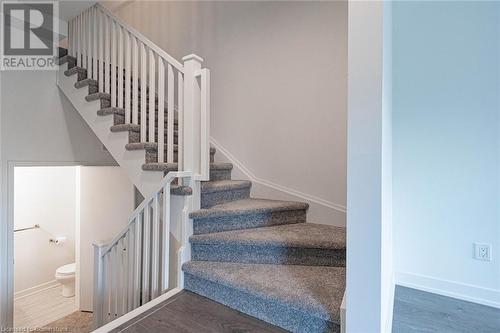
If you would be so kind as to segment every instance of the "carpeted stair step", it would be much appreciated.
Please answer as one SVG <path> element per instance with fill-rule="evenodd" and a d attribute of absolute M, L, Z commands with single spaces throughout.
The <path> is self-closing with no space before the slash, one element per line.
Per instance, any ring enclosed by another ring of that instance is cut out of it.
<path fill-rule="evenodd" d="M 125 124 L 125 111 L 123 108 L 115 107 L 109 107 L 102 109 L 98 110 L 97 114 L 103 116 L 112 114 L 114 117 L 114 121 L 115 125 Z M 158 119 L 158 113 L 155 109 L 155 127 L 157 127 Z M 178 129 L 178 120 L 174 118 L 174 129 Z M 149 109 L 147 112 L 146 122 L 149 127 Z M 168 122 L 167 116 L 165 113 L 164 121 L 165 126 Z M 141 124 L 141 120 L 140 107 L 139 109 L 139 116 L 138 123 Z"/>
<path fill-rule="evenodd" d="M 226 202 L 249 198 L 252 184 L 250 181 L 242 180 L 220 180 L 216 181 L 201 182 L 201 208 L 208 208 Z"/>
<path fill-rule="evenodd" d="M 302 223 L 306 222 L 306 214 L 308 207 L 308 203 L 250 198 L 220 204 L 207 209 L 201 209 L 193 212 L 189 215 L 193 220 L 194 234 L 200 234 L 261 227 L 286 224 Z"/>
<path fill-rule="evenodd" d="M 145 150 L 145 159 L 146 163 L 158 163 L 158 143 L 148 142 L 144 143 L 143 141 L 138 143 L 129 143 L 124 147 L 128 150 Z M 174 151 L 174 161 L 177 162 L 178 156 L 178 147 L 176 143 L 173 147 Z M 210 148 L 210 163 L 213 163 L 214 161 L 215 148 Z M 168 145 L 164 143 L 164 155 L 166 159 L 167 153 Z"/>
<path fill-rule="evenodd" d="M 345 251 L 346 247 L 345 228 L 310 223 L 293 224 L 242 230 L 237 230 L 207 234 L 195 235 L 190 238 L 192 249 L 192 259 L 198 261 L 213 261 L 270 264 L 327 266 L 345 267 Z"/>
<path fill-rule="evenodd" d="M 228 163 L 210 163 L 210 180 L 220 180 L 218 179 L 223 173 L 226 180 L 231 178 L 232 164 Z M 147 163 L 142 165 L 142 169 L 146 171 L 162 171 L 166 174 L 171 171 L 177 171 L 178 165 L 177 163 Z"/>
<path fill-rule="evenodd" d="M 185 289 L 206 297 L 242 312 L 293 332 L 308 333 L 340 332 L 340 308 L 345 288 L 345 267 L 284 265 L 231 263 L 224 262 L 191 261 L 183 265 Z"/>
<path fill-rule="evenodd" d="M 77 81 L 79 81 L 83 80 L 87 78 L 87 70 L 84 68 L 77 66 L 73 66 L 75 67 L 70 68 L 63 73 L 67 76 L 77 75 Z"/>
<path fill-rule="evenodd" d="M 122 132 L 127 131 L 129 134 L 129 143 L 139 143 L 141 142 L 140 133 L 140 125 L 128 124 L 120 124 L 118 125 L 114 125 L 110 127 L 111 132 Z M 174 129 L 174 144 L 178 144 L 178 131 Z M 164 139 L 166 143 L 167 140 L 167 133 L 165 130 Z M 156 129 L 155 134 L 155 140 L 159 139 L 158 138 L 158 134 Z"/>

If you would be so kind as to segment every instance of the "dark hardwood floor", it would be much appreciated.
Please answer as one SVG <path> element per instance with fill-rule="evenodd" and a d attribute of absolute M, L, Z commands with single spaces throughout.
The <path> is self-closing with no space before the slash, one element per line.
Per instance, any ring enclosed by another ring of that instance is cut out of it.
<path fill-rule="evenodd" d="M 430 293 L 408 288 L 396 286 L 393 323 L 393 333 L 487 333 L 500 333 L 500 309 L 490 307 Z"/>
<path fill-rule="evenodd" d="M 269 324 L 212 301 L 206 298 L 187 291 L 183 291 L 168 300 L 151 309 L 142 315 L 112 331 L 112 332 L 143 333 L 165 332 L 180 333 L 220 332 L 235 333 L 249 333 L 253 332 L 266 333 L 270 333 L 287 332 L 277 327 Z"/>

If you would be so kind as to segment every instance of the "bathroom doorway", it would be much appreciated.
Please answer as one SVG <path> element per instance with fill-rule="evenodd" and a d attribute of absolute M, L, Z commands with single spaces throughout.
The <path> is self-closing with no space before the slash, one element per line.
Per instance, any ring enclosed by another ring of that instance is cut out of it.
<path fill-rule="evenodd" d="M 46 166 L 16 165 L 9 168 L 11 175 L 10 197 L 11 245 L 13 264 L 11 271 L 12 318 L 14 327 L 23 330 L 68 328 L 68 324 L 77 326 L 79 332 L 90 331 L 92 322 L 93 264 L 92 241 L 110 239 L 126 226 L 128 216 L 134 208 L 134 188 L 121 168 L 117 167 L 95 167 L 71 165 L 63 166 Z"/>

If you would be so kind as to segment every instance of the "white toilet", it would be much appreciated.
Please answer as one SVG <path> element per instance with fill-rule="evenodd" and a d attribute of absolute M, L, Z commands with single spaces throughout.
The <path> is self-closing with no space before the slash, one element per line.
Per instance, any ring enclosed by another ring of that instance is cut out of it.
<path fill-rule="evenodd" d="M 62 296 L 67 297 L 73 297 L 75 294 L 75 283 L 76 267 L 76 263 L 72 263 L 60 267 L 56 270 L 55 277 L 56 281 L 62 284 L 63 288 L 62 289 Z"/>

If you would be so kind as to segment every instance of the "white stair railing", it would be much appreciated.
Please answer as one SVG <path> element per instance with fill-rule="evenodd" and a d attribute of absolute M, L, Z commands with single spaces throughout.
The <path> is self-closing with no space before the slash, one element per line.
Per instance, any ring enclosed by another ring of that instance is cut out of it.
<path fill-rule="evenodd" d="M 101 5 L 96 4 L 70 20 L 68 24 L 68 54 L 76 59 L 76 65 L 87 70 L 87 77 L 99 92 L 110 94 L 111 107 L 123 110 L 125 123 L 140 126 L 140 141 L 157 144 L 158 163 L 177 164 L 177 172 L 169 172 L 158 186 L 157 191 L 147 197 L 131 215 L 127 227 L 109 243 L 95 242 L 94 250 L 94 324 L 96 328 L 146 303 L 172 288 L 182 288 L 182 276 L 177 277 L 177 285 L 173 285 L 168 277 L 174 269 L 180 274 L 180 266 L 190 258 L 190 251 L 188 239 L 193 229 L 187 216 L 191 210 L 200 208 L 200 181 L 209 179 L 210 77 L 209 70 L 200 68 L 203 59 L 193 54 L 183 58 L 184 64 L 180 63 L 140 33 L 122 21 Z M 183 206 L 175 208 L 183 212 L 171 212 L 170 184 L 176 178 L 179 185 L 189 185 L 194 192 L 189 199 L 185 198 Z M 170 230 L 173 223 L 171 216 L 182 216 L 181 221 L 182 234 L 177 253 L 171 253 Z M 179 255 L 175 268 L 168 258 Z M 177 133 L 173 124 L 177 119 Z M 174 154 L 177 138 L 177 156 Z"/>
<path fill-rule="evenodd" d="M 170 197 L 171 183 L 174 179 L 191 178 L 192 174 L 188 172 L 170 172 L 162 181 L 156 193 L 143 201 L 131 215 L 127 227 L 107 244 L 100 242 L 94 243 L 94 278 L 93 317 L 95 327 L 99 327 L 144 304 L 173 288 L 180 288 L 179 283 L 182 279 L 178 277 L 176 287 L 169 282 L 169 276 L 171 272 L 170 258 L 174 255 L 177 259 L 177 273 L 180 273 L 180 266 L 183 262 L 181 248 L 179 253 L 171 253 L 170 235 L 171 225 L 171 202 Z M 185 227 L 181 232 L 181 243 L 187 242 L 187 231 Z M 187 199 L 184 206 L 188 205 Z"/>
<path fill-rule="evenodd" d="M 183 58 L 183 65 L 133 28 L 122 21 L 100 4 L 96 4 L 70 20 L 68 24 L 68 54 L 76 58 L 77 66 L 87 69 L 87 77 L 95 81 L 98 85 L 99 92 L 110 94 L 112 107 L 116 107 L 124 110 L 125 124 L 140 125 L 140 141 L 158 144 L 158 163 L 178 163 L 178 170 L 190 170 L 201 179 L 207 180 L 209 169 L 209 80 L 209 69 L 201 69 L 202 58 L 195 55 L 189 55 Z M 176 137 L 178 156 L 174 154 Z M 178 129 L 176 134 L 174 123 L 177 119 Z"/>

